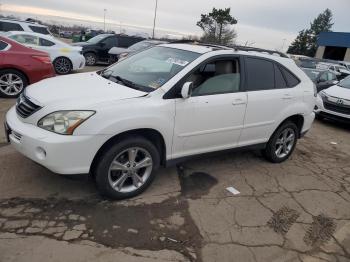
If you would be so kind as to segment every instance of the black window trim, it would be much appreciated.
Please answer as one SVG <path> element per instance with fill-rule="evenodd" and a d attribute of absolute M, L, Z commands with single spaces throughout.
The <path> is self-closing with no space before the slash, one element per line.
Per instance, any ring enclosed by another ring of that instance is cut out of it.
<path fill-rule="evenodd" d="M 232 94 L 244 92 L 245 90 L 243 89 L 245 85 L 245 76 L 243 68 L 243 64 L 242 55 L 236 54 L 227 54 L 225 55 L 217 55 L 209 58 L 203 61 L 198 65 L 196 66 L 176 83 L 172 88 L 170 88 L 162 98 L 166 100 L 171 99 L 176 99 L 181 98 L 180 93 L 185 80 L 193 73 L 204 64 L 206 64 L 219 60 L 230 60 L 237 59 L 239 63 L 240 83 L 239 91 L 237 92 L 231 92 L 229 93 L 225 92 L 221 92 L 210 94 L 198 95 L 194 97 L 207 96 L 223 94 Z"/>
<path fill-rule="evenodd" d="M 246 58 L 250 58 L 264 60 L 268 61 L 273 63 L 273 65 L 279 67 L 279 68 L 286 83 L 287 87 L 285 88 L 276 88 L 276 80 L 273 81 L 275 81 L 275 88 L 271 89 L 251 90 L 247 90 L 246 82 L 245 80 L 245 85 L 244 85 L 242 90 L 246 91 L 247 92 L 253 92 L 262 91 L 284 89 L 289 88 L 293 88 L 297 86 L 301 83 L 301 80 L 296 75 L 283 65 L 277 61 L 275 60 L 264 57 L 248 55 L 244 55 L 243 63 L 245 75 L 245 79 L 248 79 L 246 67 L 245 61 L 246 63 Z M 282 68 L 288 72 L 298 80 L 298 84 L 290 87 L 288 83 L 287 79 L 283 71 L 283 70 L 280 69 Z M 275 80 L 275 69 L 274 71 L 274 78 Z"/>

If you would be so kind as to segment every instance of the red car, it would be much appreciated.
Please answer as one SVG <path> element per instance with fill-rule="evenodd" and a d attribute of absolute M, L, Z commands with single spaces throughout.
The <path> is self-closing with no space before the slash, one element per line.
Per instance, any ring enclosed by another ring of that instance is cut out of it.
<path fill-rule="evenodd" d="M 35 50 L 24 46 L 5 37 L 0 37 L 0 97 L 14 98 L 18 96 L 24 89 L 28 85 L 50 77 L 55 76 L 55 72 L 49 56 L 47 53 Z"/>

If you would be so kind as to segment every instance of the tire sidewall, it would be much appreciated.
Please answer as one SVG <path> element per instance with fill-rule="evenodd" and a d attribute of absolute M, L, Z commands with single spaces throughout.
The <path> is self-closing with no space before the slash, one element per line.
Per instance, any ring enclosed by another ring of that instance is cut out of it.
<path fill-rule="evenodd" d="M 152 143 L 145 139 L 141 137 L 137 137 L 130 139 L 126 139 L 122 141 L 118 142 L 105 151 L 101 156 L 94 172 L 96 183 L 98 189 L 101 194 L 112 199 L 124 199 L 133 197 L 140 194 L 147 189 L 147 188 L 152 182 L 155 176 L 155 171 L 158 169 L 160 161 L 159 153 L 156 147 Z M 148 151 L 152 158 L 153 164 L 152 171 L 148 179 L 141 187 L 136 190 L 132 192 L 124 193 L 118 192 L 113 189 L 109 183 L 108 174 L 111 163 L 119 153 L 130 147 L 140 147 Z"/>
<path fill-rule="evenodd" d="M 275 163 L 279 163 L 283 162 L 289 158 L 293 152 L 296 146 L 298 138 L 298 129 L 296 125 L 294 123 L 290 122 L 285 122 L 287 123 L 282 124 L 274 133 L 268 143 L 267 147 L 265 151 L 266 156 L 271 162 Z M 275 148 L 276 142 L 279 137 L 283 131 L 284 130 L 288 128 L 290 128 L 294 131 L 295 139 L 294 143 L 289 153 L 285 157 L 281 158 L 277 157 L 276 153 L 275 152 Z"/>
<path fill-rule="evenodd" d="M 11 73 L 16 75 L 21 78 L 21 79 L 23 82 L 23 88 L 20 93 L 19 93 L 16 95 L 8 95 L 4 93 L 0 90 L 0 97 L 7 98 L 15 98 L 19 96 L 24 90 L 28 85 L 28 81 L 25 75 L 22 73 L 16 70 L 12 69 L 5 69 L 0 71 L 0 76 L 4 75 L 5 74 Z"/>
<path fill-rule="evenodd" d="M 72 63 L 69 58 L 65 57 L 57 57 L 54 61 L 53 63 L 55 71 L 58 75 L 65 75 L 71 73 L 71 72 L 73 68 Z M 62 58 L 68 61 L 70 65 L 69 71 L 66 73 L 62 73 L 57 71 L 56 66 L 57 61 L 58 59 L 62 59 Z"/>

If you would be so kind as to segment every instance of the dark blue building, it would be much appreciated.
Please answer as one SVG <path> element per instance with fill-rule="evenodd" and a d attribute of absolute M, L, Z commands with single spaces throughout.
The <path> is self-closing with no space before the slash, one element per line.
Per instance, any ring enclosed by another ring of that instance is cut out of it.
<path fill-rule="evenodd" d="M 319 35 L 318 42 L 318 49 L 316 54 L 316 58 L 337 60 L 340 61 L 346 61 L 350 62 L 350 33 L 340 32 L 323 32 Z"/>

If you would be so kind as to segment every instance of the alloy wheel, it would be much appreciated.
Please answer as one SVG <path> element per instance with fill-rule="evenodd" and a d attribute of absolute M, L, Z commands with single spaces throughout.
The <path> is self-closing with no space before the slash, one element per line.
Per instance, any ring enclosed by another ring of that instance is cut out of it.
<path fill-rule="evenodd" d="M 55 64 L 55 69 L 58 74 L 66 74 L 70 72 L 71 68 L 71 64 L 69 60 L 65 58 L 61 57 L 61 58 L 56 59 Z"/>
<path fill-rule="evenodd" d="M 287 156 L 291 151 L 293 148 L 295 142 L 296 136 L 294 130 L 291 128 L 287 128 L 283 130 L 280 135 L 276 141 L 275 146 L 275 153 L 278 158 L 283 158 Z"/>
<path fill-rule="evenodd" d="M 108 175 L 108 179 L 111 187 L 116 191 L 122 193 L 129 193 L 135 191 L 141 187 L 142 185 L 146 183 L 152 172 L 153 166 L 153 161 L 150 153 L 146 150 L 142 148 L 138 147 L 132 147 L 124 150 L 115 157 L 111 164 L 109 168 Z"/>
<path fill-rule="evenodd" d="M 86 64 L 92 66 L 90 65 L 95 65 L 96 61 L 95 56 L 91 55 L 87 55 L 85 56 L 86 62 Z"/>
<path fill-rule="evenodd" d="M 16 96 L 21 93 L 24 87 L 24 83 L 21 77 L 13 73 L 6 73 L 8 74 L 3 74 L 0 78 L 0 88 L 2 93 L 9 96 Z"/>

